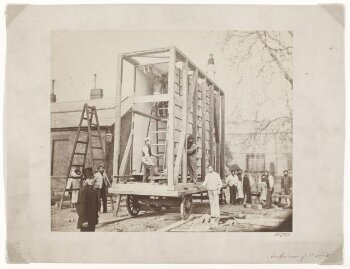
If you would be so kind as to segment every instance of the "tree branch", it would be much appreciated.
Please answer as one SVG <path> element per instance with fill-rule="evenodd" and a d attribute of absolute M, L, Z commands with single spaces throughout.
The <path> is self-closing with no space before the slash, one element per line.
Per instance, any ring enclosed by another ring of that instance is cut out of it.
<path fill-rule="evenodd" d="M 292 90 L 293 88 L 293 80 L 289 73 L 288 72 L 283 66 L 282 64 L 277 57 L 273 51 L 267 44 L 265 39 L 262 37 L 261 33 L 257 31 L 256 33 L 257 33 L 258 38 L 263 45 L 267 50 L 272 59 L 274 60 L 277 65 L 283 72 L 285 79 L 290 83 Z"/>

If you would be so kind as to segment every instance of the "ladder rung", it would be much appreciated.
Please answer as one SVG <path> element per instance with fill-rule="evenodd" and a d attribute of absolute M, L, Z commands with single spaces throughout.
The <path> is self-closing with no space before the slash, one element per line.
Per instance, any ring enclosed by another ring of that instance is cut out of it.
<path fill-rule="evenodd" d="M 88 142 L 86 141 L 77 141 L 77 143 L 84 144 L 88 144 Z"/>
<path fill-rule="evenodd" d="M 101 137 L 99 135 L 95 135 L 93 134 L 90 136 L 95 137 Z"/>
<path fill-rule="evenodd" d="M 83 119 L 88 120 L 88 118 L 84 117 L 83 118 Z"/>
<path fill-rule="evenodd" d="M 85 155 L 85 153 L 77 152 L 75 153 L 73 154 L 75 155 Z"/>
<path fill-rule="evenodd" d="M 150 132 L 155 134 L 158 133 L 166 133 L 166 131 L 162 130 L 160 131 L 154 131 Z M 166 128 L 165 127 L 165 129 L 166 129 Z"/>
<path fill-rule="evenodd" d="M 86 165 L 78 164 L 72 164 L 72 166 L 84 167 Z"/>
<path fill-rule="evenodd" d="M 90 123 L 91 125 L 96 126 L 97 126 L 97 123 Z"/>
<path fill-rule="evenodd" d="M 104 159 L 102 158 L 95 158 L 92 160 L 97 161 L 95 160 L 100 161 L 104 161 Z"/>
<path fill-rule="evenodd" d="M 96 149 L 104 149 L 101 147 L 94 147 L 94 146 L 91 148 Z"/>
<path fill-rule="evenodd" d="M 158 110 L 168 110 L 168 108 L 158 108 Z"/>
<path fill-rule="evenodd" d="M 150 144 L 153 146 L 166 146 L 166 144 L 163 144 L 158 143 L 154 144 Z"/>
<path fill-rule="evenodd" d="M 156 158 L 164 158 L 165 156 L 166 155 L 162 155 L 155 157 Z"/>

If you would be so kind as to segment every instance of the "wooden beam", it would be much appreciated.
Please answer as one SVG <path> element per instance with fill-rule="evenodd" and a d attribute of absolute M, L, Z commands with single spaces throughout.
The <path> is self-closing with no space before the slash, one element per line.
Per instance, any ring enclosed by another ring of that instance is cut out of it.
<path fill-rule="evenodd" d="M 176 52 L 174 47 L 170 49 L 170 56 L 168 70 L 168 92 L 169 96 L 168 109 L 168 113 L 167 136 L 167 141 L 168 139 L 167 148 L 167 167 L 168 185 L 171 189 L 176 183 L 174 180 L 174 123 L 174 112 L 175 90 L 175 70 Z"/>
<path fill-rule="evenodd" d="M 214 165 L 214 155 L 213 144 L 214 138 L 213 140 L 214 128 L 214 91 L 213 86 L 209 86 L 209 155 L 210 165 Z"/>
<path fill-rule="evenodd" d="M 187 150 L 183 148 L 186 146 L 186 138 L 187 130 L 188 116 L 190 109 L 192 105 L 192 101 L 196 85 L 197 77 L 198 74 L 196 70 L 196 74 L 192 77 L 192 81 L 190 89 L 187 98 L 187 93 L 186 96 L 187 99 L 184 99 L 184 103 L 182 109 L 183 114 L 182 112 L 183 117 L 182 122 L 183 123 L 181 133 L 180 135 L 179 146 L 176 157 L 177 156 L 183 156 L 184 152 Z M 175 162 L 174 175 L 174 179 L 178 176 L 180 168 L 180 164 L 181 158 L 177 158 Z M 183 161 L 184 164 L 186 160 L 186 182 L 187 180 L 187 152 L 186 154 L 185 161 Z M 183 96 L 185 96 L 185 92 L 183 90 Z M 187 68 L 183 68 L 186 69 L 186 75 L 187 73 Z M 185 75 L 185 70 L 184 73 Z"/>
<path fill-rule="evenodd" d="M 135 66 L 138 66 L 140 63 L 136 60 L 130 57 L 124 57 L 124 61 L 125 60 L 131 64 Z"/>
<path fill-rule="evenodd" d="M 194 69 L 198 69 L 200 77 L 205 79 L 208 85 L 213 85 L 213 90 L 217 90 L 220 94 L 220 95 L 224 94 L 223 90 L 220 89 L 212 79 L 207 76 L 205 72 L 204 72 L 197 66 L 192 62 L 190 60 L 184 53 L 177 48 L 176 49 L 177 53 L 182 57 L 180 58 L 187 59 L 189 61 L 189 65 L 193 67 Z"/>
<path fill-rule="evenodd" d="M 221 97 L 221 139 L 220 143 L 221 147 L 220 154 L 220 165 L 221 163 L 220 176 L 223 177 L 224 177 L 225 173 L 225 97 L 223 94 Z"/>
<path fill-rule="evenodd" d="M 171 95 L 169 94 L 157 94 L 159 95 L 155 95 L 137 96 L 133 97 L 133 103 L 137 104 L 138 103 L 148 103 L 152 102 L 153 104 L 154 102 L 169 101 L 171 97 Z"/>
<path fill-rule="evenodd" d="M 119 170 L 119 166 L 120 144 L 120 139 L 121 117 L 121 107 L 122 85 L 123 63 L 123 55 L 119 54 L 118 53 L 117 60 L 117 81 L 116 88 L 115 117 L 114 138 L 114 145 L 113 166 L 113 175 L 117 175 Z"/>
<path fill-rule="evenodd" d="M 175 50 L 175 47 L 171 47 L 173 48 L 163 48 L 148 50 L 139 51 L 127 53 L 123 54 L 128 57 L 135 57 L 139 56 L 155 54 L 159 53 L 163 53 L 168 51 Z"/>
<path fill-rule="evenodd" d="M 218 173 L 220 174 L 221 169 L 220 164 L 220 148 L 221 150 L 220 143 L 220 119 L 220 96 L 219 94 L 215 94 L 214 105 L 214 120 L 215 138 L 215 142 L 216 148 L 215 152 L 216 160 L 215 168 Z"/>
<path fill-rule="evenodd" d="M 189 101 L 187 100 L 188 90 L 188 82 L 189 84 L 188 75 L 188 62 L 185 62 L 187 63 L 183 66 L 182 81 L 182 98 L 183 102 L 182 119 L 183 124 L 182 124 L 184 135 L 185 136 L 183 144 L 179 144 L 179 150 L 181 146 L 182 148 L 182 157 L 180 157 L 180 155 L 176 155 L 178 156 L 182 159 L 182 171 L 181 175 L 183 183 L 187 183 L 187 150 L 186 152 L 187 146 L 187 141 L 186 137 L 188 132 L 187 131 L 187 123 L 188 123 L 187 119 L 188 115 L 187 104 Z M 176 169 L 176 165 L 175 168 L 175 177 L 177 176 Z"/>
<path fill-rule="evenodd" d="M 124 153 L 121 163 L 119 171 L 119 175 L 124 175 L 128 158 L 128 157 L 130 153 L 131 146 L 133 137 L 133 130 L 131 130 Z"/>
<path fill-rule="evenodd" d="M 202 137 L 201 135 L 202 143 L 202 150 L 201 169 L 201 177 L 203 181 L 205 177 L 206 167 L 206 96 L 207 87 L 206 83 L 202 83 L 201 85 L 202 95 Z"/>
<path fill-rule="evenodd" d="M 197 145 L 197 118 L 198 100 L 198 90 L 197 85 L 195 88 L 193 100 L 193 113 L 192 117 L 193 129 L 192 133 L 194 137 L 194 141 Z M 197 80 L 195 83 L 197 84 Z"/>
<path fill-rule="evenodd" d="M 148 114 L 137 110 L 132 110 L 130 111 L 134 114 L 136 114 L 149 118 L 154 119 L 154 120 L 166 122 L 168 120 L 165 118 L 163 118 L 151 115 L 152 114 Z"/>

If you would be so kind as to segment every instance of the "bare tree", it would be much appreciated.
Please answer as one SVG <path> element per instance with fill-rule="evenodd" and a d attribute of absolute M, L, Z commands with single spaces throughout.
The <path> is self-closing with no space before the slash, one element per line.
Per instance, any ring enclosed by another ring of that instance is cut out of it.
<path fill-rule="evenodd" d="M 231 112 L 232 121 L 240 123 L 247 121 L 252 123 L 253 128 L 245 138 L 244 143 L 248 145 L 254 142 L 259 135 L 265 131 L 274 132 L 278 132 L 282 131 L 291 132 L 293 127 L 292 93 L 293 89 L 292 63 L 293 51 L 293 32 L 244 31 L 226 31 L 220 36 L 219 40 L 224 58 L 228 60 L 231 67 L 232 77 L 235 77 L 234 89 L 245 93 L 239 96 L 247 96 L 249 102 L 243 100 L 243 104 L 248 104 L 254 108 L 249 110 L 245 115 L 239 115 L 248 108 L 240 108 L 241 104 L 237 100 L 235 108 Z M 273 108 L 279 107 L 274 115 L 268 112 Z M 276 88 L 277 81 L 280 85 Z M 272 88 L 278 90 L 271 91 Z M 236 94 L 239 100 L 240 97 Z"/>

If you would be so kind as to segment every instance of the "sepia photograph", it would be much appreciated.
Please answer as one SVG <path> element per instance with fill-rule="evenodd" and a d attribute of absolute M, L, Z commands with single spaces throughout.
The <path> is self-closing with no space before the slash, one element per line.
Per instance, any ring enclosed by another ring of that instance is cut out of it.
<path fill-rule="evenodd" d="M 293 31 L 182 30 L 55 30 L 51 32 L 50 71 L 51 87 L 50 91 L 51 183 L 51 231 L 56 232 L 287 232 L 293 232 Z"/>
<path fill-rule="evenodd" d="M 343 264 L 346 251 L 346 195 L 348 170 L 344 156 L 346 125 L 344 50 L 345 7 L 339 4 L 291 5 L 187 5 L 70 4 L 66 5 L 9 5 L 6 9 L 6 69 L 4 113 L 6 232 L 6 260 L 12 263 L 204 264 Z"/>

